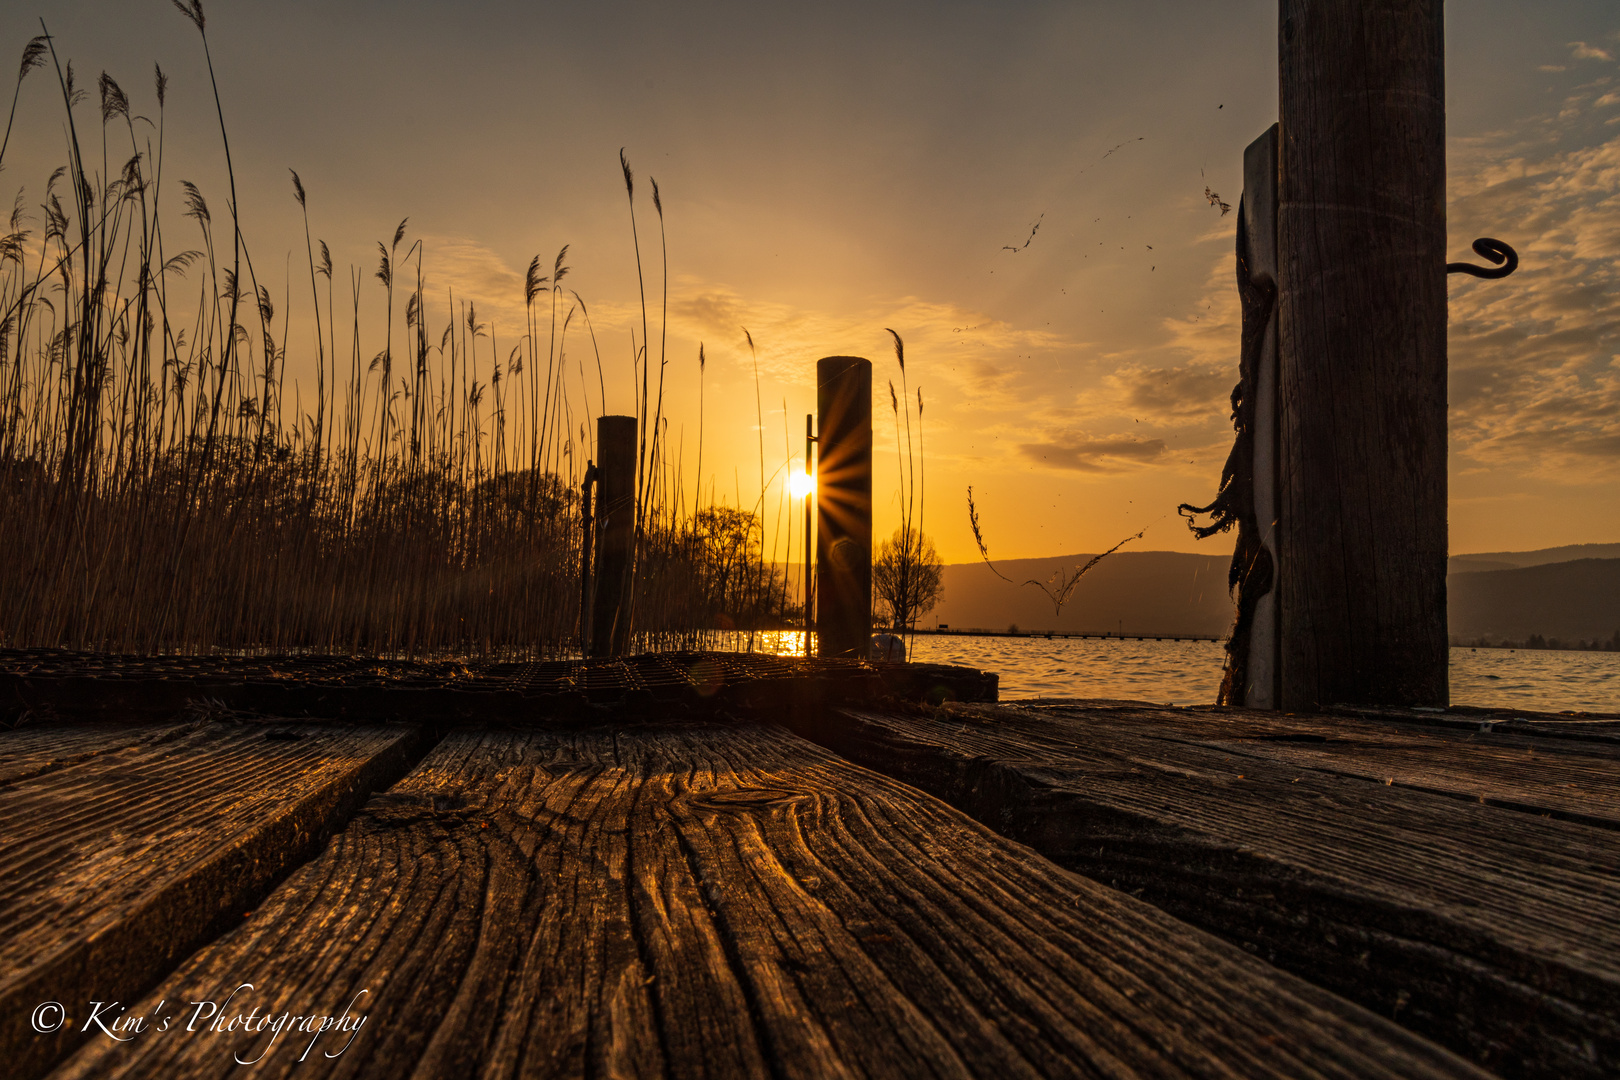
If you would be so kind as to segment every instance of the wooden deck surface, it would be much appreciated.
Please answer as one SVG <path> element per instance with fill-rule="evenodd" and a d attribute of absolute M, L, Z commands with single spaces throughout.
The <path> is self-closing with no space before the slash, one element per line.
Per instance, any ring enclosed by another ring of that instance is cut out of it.
<path fill-rule="evenodd" d="M 57 1054 L 61 1037 L 31 1037 L 29 1015 L 43 1001 L 75 1003 L 67 1015 L 83 1021 L 89 1000 L 130 1001 L 168 973 L 182 958 L 232 924 L 280 878 L 318 852 L 333 828 L 370 795 L 402 776 L 428 747 L 421 729 L 396 725 L 319 727 L 197 720 L 129 725 L 85 723 L 42 724 L 0 733 L 0 960 L 0 1009 L 7 1076 L 38 1075 Z"/>
<path fill-rule="evenodd" d="M 1482 1075 L 1437 1045 L 1123 892 L 1065 869 L 912 786 L 857 766 L 778 728 L 744 721 L 455 730 L 388 791 L 372 796 L 318 854 L 251 907 L 252 914 L 178 962 L 154 960 L 130 1014 L 155 1018 L 127 1043 L 96 1035 L 57 1068 L 56 1076 L 226 1076 L 267 1049 L 268 1034 L 183 1029 L 196 1001 L 219 1002 L 248 982 L 221 1012 L 365 1013 L 359 1034 L 283 1035 L 255 1068 L 261 1076 L 970 1076 L 1431 1077 Z M 59 752 L 63 766 L 14 783 L 36 801 L 7 820 L 35 854 L 3 863 L 8 911 L 57 906 L 88 925 L 123 927 L 130 951 L 171 958 L 163 933 L 134 923 L 177 875 L 215 881 L 218 862 L 322 791 L 359 790 L 363 770 L 409 749 L 406 731 L 306 723 L 295 741 L 266 740 L 266 729 L 145 727 L 120 750 Z M 31 973 L 73 940 L 74 919 L 39 915 L 40 931 L 7 954 Z M 30 975 L 28 992 L 65 1001 L 111 997 L 98 963 L 81 962 L 47 993 Z M 70 1047 L 79 1037 L 18 1034 L 32 1003 L 8 989 L 3 1051 Z M 276 873 L 237 867 L 244 890 Z M 346 817 L 329 793 L 328 823 Z"/>
<path fill-rule="evenodd" d="M 1553 723 L 1545 734 L 1440 726 L 1439 719 L 1282 716 L 1233 710 L 1179 710 L 1121 703 L 1059 703 L 1010 706 L 953 706 L 927 716 L 836 710 L 799 729 L 843 755 L 915 785 L 1090 878 L 1115 885 L 1509 1076 L 1596 1077 L 1620 1075 L 1620 753 L 1613 724 Z"/>

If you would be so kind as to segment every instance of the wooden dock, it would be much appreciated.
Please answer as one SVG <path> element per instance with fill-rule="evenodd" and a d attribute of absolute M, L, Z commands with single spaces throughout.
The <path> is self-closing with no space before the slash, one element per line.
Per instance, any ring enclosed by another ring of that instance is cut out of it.
<path fill-rule="evenodd" d="M 1620 1069 L 1620 721 L 1429 714 L 1299 717 L 1102 702 L 935 704 L 950 679 L 905 679 L 856 665 L 837 679 L 800 669 L 701 710 L 675 695 L 649 702 L 625 683 L 616 707 L 568 708 L 547 683 L 530 715 L 484 720 L 454 710 L 406 720 L 274 715 L 211 703 L 124 719 L 30 704 L 0 736 L 0 920 L 0 1050 L 15 1077 L 226 1076 L 247 1060 L 264 1076 L 893 1076 L 1327 1077 L 1608 1076 Z M 319 1018 L 305 1031 L 264 1025 L 282 1015 Z"/>

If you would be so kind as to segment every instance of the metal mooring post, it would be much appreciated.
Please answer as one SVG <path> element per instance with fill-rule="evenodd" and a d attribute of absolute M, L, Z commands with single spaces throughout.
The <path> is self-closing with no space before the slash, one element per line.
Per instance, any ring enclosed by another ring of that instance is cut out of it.
<path fill-rule="evenodd" d="M 590 642 L 592 579 L 592 561 L 594 546 L 593 489 L 598 477 L 598 472 L 594 461 L 588 461 L 586 471 L 581 484 L 581 525 L 582 529 L 580 559 L 580 591 L 578 637 L 582 654 L 586 653 Z"/>
<path fill-rule="evenodd" d="M 634 529 L 637 419 L 630 416 L 605 415 L 598 418 L 597 505 L 597 529 L 595 591 L 592 606 L 590 656 L 616 656 L 628 653 L 631 629 L 630 591 L 633 569 L 635 536 Z"/>
<path fill-rule="evenodd" d="M 813 607 L 814 587 L 814 561 L 811 554 L 814 542 L 813 535 L 812 507 L 815 489 L 815 451 L 817 439 L 814 433 L 814 414 L 806 414 L 805 476 L 807 480 L 804 510 L 803 578 L 804 654 L 810 655 L 809 636 L 814 627 Z"/>
<path fill-rule="evenodd" d="M 1278 414 L 1277 543 L 1278 708 L 1292 710 L 1347 703 L 1442 707 L 1448 703 L 1447 566 L 1447 400 L 1443 6 L 1440 0 L 1281 0 L 1279 26 L 1280 126 L 1277 217 Z"/>
<path fill-rule="evenodd" d="M 1227 673 L 1222 690 L 1222 703 L 1266 709 L 1276 708 L 1278 697 L 1278 635 L 1276 571 L 1279 564 L 1277 488 L 1278 470 L 1277 416 L 1278 382 L 1276 327 L 1277 266 L 1276 261 L 1277 152 L 1278 128 L 1275 124 L 1247 148 L 1244 155 L 1244 189 L 1239 208 L 1237 247 L 1237 274 L 1242 314 L 1241 349 L 1240 443 L 1235 456 L 1252 481 L 1249 500 L 1234 499 L 1238 531 L 1233 570 L 1239 614 L 1228 649 Z"/>
<path fill-rule="evenodd" d="M 816 571 L 816 621 L 819 656 L 865 659 L 870 644 L 872 595 L 872 482 L 871 363 L 864 358 L 840 356 L 820 359 L 817 364 L 818 437 Z"/>

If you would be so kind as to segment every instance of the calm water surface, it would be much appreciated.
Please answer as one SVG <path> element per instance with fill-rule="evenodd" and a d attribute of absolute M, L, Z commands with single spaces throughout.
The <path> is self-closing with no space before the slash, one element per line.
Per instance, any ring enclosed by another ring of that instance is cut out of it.
<path fill-rule="evenodd" d="M 915 640 L 913 660 L 963 665 L 998 672 L 1002 699 L 1039 696 L 1068 696 L 1131 699 L 1184 705 L 1213 702 L 1218 691 L 1224 654 L 1221 642 L 1101 640 L 919 635 Z M 1620 653 L 1453 648 L 1450 663 L 1451 700 L 1454 704 L 1556 711 L 1561 710 L 1620 711 Z"/>
<path fill-rule="evenodd" d="M 1038 696 L 1111 698 L 1183 705 L 1214 702 L 1220 682 L 1224 652 L 1220 642 L 945 635 L 917 635 L 912 660 L 966 666 L 998 673 L 1003 700 Z M 1450 662 L 1451 699 L 1454 704 L 1545 711 L 1578 710 L 1620 713 L 1620 653 L 1452 648 Z M 703 647 L 752 650 L 802 656 L 802 633 L 770 632 L 753 635 L 732 632 L 714 635 Z"/>

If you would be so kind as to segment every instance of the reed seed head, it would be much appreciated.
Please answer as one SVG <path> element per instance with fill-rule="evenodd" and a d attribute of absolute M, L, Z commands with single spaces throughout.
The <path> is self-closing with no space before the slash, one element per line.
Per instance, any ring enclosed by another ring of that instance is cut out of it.
<path fill-rule="evenodd" d="M 550 279 L 539 275 L 540 265 L 538 254 L 533 257 L 526 273 L 525 288 L 525 302 L 530 305 L 538 293 L 546 290 L 546 283 Z"/>
<path fill-rule="evenodd" d="M 293 183 L 296 199 L 301 208 L 307 209 L 305 190 L 298 175 L 295 170 L 289 169 Z"/>
<path fill-rule="evenodd" d="M 205 227 L 210 223 L 211 219 L 206 203 L 200 191 L 195 184 L 187 180 L 182 180 L 181 185 L 185 192 L 186 216 L 192 217 Z"/>
<path fill-rule="evenodd" d="M 200 0 L 190 0 L 189 4 L 181 0 L 172 0 L 177 9 L 191 21 L 200 33 L 205 33 L 205 17 Z"/>
<path fill-rule="evenodd" d="M 76 76 L 71 59 L 66 66 L 65 79 L 65 85 L 70 109 L 75 106 L 85 97 L 83 91 L 76 89 Z"/>
<path fill-rule="evenodd" d="M 127 97 L 110 75 L 103 70 L 98 81 L 98 87 L 101 103 L 101 112 L 103 123 L 109 122 L 115 117 L 121 115 L 128 119 L 129 113 L 129 105 Z"/>
<path fill-rule="evenodd" d="M 23 51 L 18 78 L 19 83 L 25 78 L 30 71 L 43 65 L 45 56 L 48 50 L 48 38 L 44 35 L 38 35 L 30 40 Z"/>
<path fill-rule="evenodd" d="M 904 349 L 903 341 L 898 333 L 891 329 L 885 328 L 888 333 L 890 333 L 894 340 L 895 351 L 900 369 L 903 375 L 905 370 Z"/>

